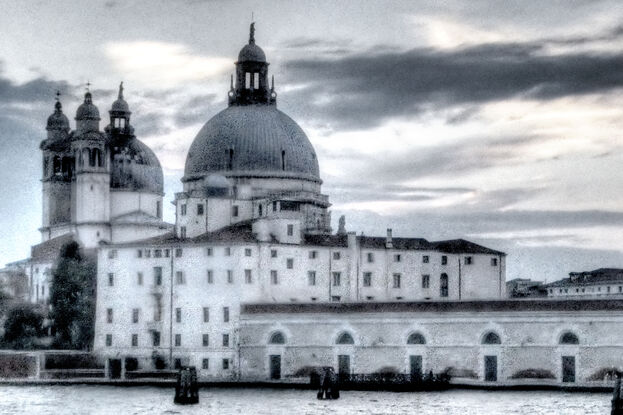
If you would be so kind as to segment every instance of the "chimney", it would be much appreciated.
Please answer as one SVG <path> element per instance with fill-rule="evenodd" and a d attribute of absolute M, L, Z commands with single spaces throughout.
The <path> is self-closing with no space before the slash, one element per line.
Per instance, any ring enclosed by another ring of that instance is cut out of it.
<path fill-rule="evenodd" d="M 347 235 L 347 245 L 349 248 L 353 248 L 356 247 L 356 233 L 354 232 L 348 232 Z"/>
<path fill-rule="evenodd" d="M 389 249 L 393 248 L 392 234 L 392 230 L 391 228 L 387 228 L 387 232 L 386 241 L 385 245 L 387 249 Z"/>

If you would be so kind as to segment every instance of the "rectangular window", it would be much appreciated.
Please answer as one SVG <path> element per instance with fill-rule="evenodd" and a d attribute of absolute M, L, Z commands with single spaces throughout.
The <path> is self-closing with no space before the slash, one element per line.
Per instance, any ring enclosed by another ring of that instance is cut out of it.
<path fill-rule="evenodd" d="M 134 308 L 132 311 L 132 323 L 138 323 L 139 321 L 139 308 Z"/>
<path fill-rule="evenodd" d="M 335 286 L 340 286 L 341 284 L 341 273 L 339 272 L 333 272 L 332 275 L 332 285 Z"/>
<path fill-rule="evenodd" d="M 224 358 L 226 359 L 222 359 L 222 366 L 223 370 L 229 370 L 229 359 Z"/>
<path fill-rule="evenodd" d="M 207 370 L 209 369 L 209 359 L 207 358 L 203 358 L 202 361 L 202 369 Z"/>
<path fill-rule="evenodd" d="M 203 215 L 204 213 L 204 205 L 202 204 L 197 204 L 197 215 Z"/>
<path fill-rule="evenodd" d="M 427 289 L 429 288 L 430 282 L 430 275 L 422 275 L 422 288 Z"/>
<path fill-rule="evenodd" d="M 205 347 L 209 346 L 209 334 L 203 334 L 202 337 L 202 345 Z"/>
<path fill-rule="evenodd" d="M 229 284 L 233 284 L 233 271 L 231 270 L 227 270 L 227 283 Z"/>
<path fill-rule="evenodd" d="M 175 251 L 175 257 L 182 257 L 183 252 L 182 248 L 176 248 Z"/>
<path fill-rule="evenodd" d="M 154 257 L 157 258 L 161 258 L 162 256 L 162 250 L 160 249 L 155 249 L 154 252 Z"/>
<path fill-rule="evenodd" d="M 245 283 L 248 284 L 252 284 L 252 273 L 250 269 L 246 269 L 244 270 L 245 276 Z"/>
<path fill-rule="evenodd" d="M 223 334 L 222 339 L 222 346 L 225 347 L 229 347 L 229 334 Z"/>
<path fill-rule="evenodd" d="M 223 307 L 223 321 L 225 322 L 229 322 L 230 318 L 229 307 Z"/>
<path fill-rule="evenodd" d="M 112 346 L 112 334 L 106 334 L 106 346 L 108 346 L 108 347 Z"/>
<path fill-rule="evenodd" d="M 108 273 L 108 284 L 109 286 L 113 286 L 114 284 L 114 274 L 112 273 Z"/>
<path fill-rule="evenodd" d="M 180 347 L 181 345 L 181 334 L 175 334 L 175 345 L 176 347 Z"/>
<path fill-rule="evenodd" d="M 209 247 L 206 250 L 206 255 L 209 256 L 213 256 L 213 248 Z"/>
<path fill-rule="evenodd" d="M 470 256 L 466 256 L 464 259 L 464 264 L 467 265 L 471 265 L 472 263 L 472 257 Z"/>
<path fill-rule="evenodd" d="M 176 284 L 180 285 L 185 284 L 185 280 L 183 271 L 176 271 Z"/>
<path fill-rule="evenodd" d="M 145 251 L 145 256 L 146 258 L 150 258 L 151 256 L 151 250 L 147 249 Z"/>
<path fill-rule="evenodd" d="M 160 332 L 158 331 L 152 331 L 152 344 L 155 348 L 156 347 L 160 346 Z"/>
<path fill-rule="evenodd" d="M 209 307 L 203 307 L 203 322 L 209 322 L 209 318 L 210 314 L 209 311 Z"/>
<path fill-rule="evenodd" d="M 108 258 L 111 259 L 116 258 L 117 256 L 117 251 L 113 249 L 114 250 L 109 250 L 108 253 Z"/>
<path fill-rule="evenodd" d="M 491 258 L 491 266 L 497 266 L 498 264 L 498 258 Z"/>
<path fill-rule="evenodd" d="M 425 263 L 429 263 L 429 257 L 428 255 L 424 255 L 422 258 L 422 262 Z"/>
<path fill-rule="evenodd" d="M 143 274 L 142 272 L 138 272 L 137 275 L 137 284 L 139 285 L 143 285 Z"/>
<path fill-rule="evenodd" d="M 401 274 L 397 273 L 396 273 L 394 274 L 393 275 L 393 288 L 400 288 L 401 286 Z"/>
<path fill-rule="evenodd" d="M 401 262 L 401 254 L 395 254 L 394 257 L 394 262 Z"/>
<path fill-rule="evenodd" d="M 131 339 L 131 346 L 134 347 L 138 347 L 138 334 L 132 334 Z"/>
<path fill-rule="evenodd" d="M 156 203 L 156 217 L 161 219 L 162 218 L 162 214 L 161 203 L 162 202 L 158 201 Z"/>
<path fill-rule="evenodd" d="M 332 302 L 340 302 L 341 298 L 340 296 L 332 296 L 331 299 Z"/>
<path fill-rule="evenodd" d="M 272 249 L 271 252 L 271 258 L 276 258 L 278 254 L 276 249 Z"/>
<path fill-rule="evenodd" d="M 207 270 L 207 283 L 209 284 L 213 284 L 213 271 L 211 270 Z"/>
<path fill-rule="evenodd" d="M 272 204 L 272 208 L 273 212 L 277 212 L 278 208 L 278 203 L 277 201 L 273 201 Z"/>
<path fill-rule="evenodd" d="M 187 215 L 186 214 L 187 209 L 186 208 L 186 204 L 181 204 L 180 209 L 182 217 L 183 216 Z"/>
<path fill-rule="evenodd" d="M 224 255 L 227 256 L 231 256 L 231 248 L 229 247 L 225 247 L 224 250 Z"/>
<path fill-rule="evenodd" d="M 186 228 L 185 226 L 181 226 L 180 229 L 180 238 L 184 239 L 185 237 L 186 239 Z"/>
<path fill-rule="evenodd" d="M 164 250 L 165 254 L 165 257 L 168 258 L 170 257 L 170 249 L 166 249 Z"/>
<path fill-rule="evenodd" d="M 341 258 L 341 252 L 333 252 L 332 256 L 333 260 L 340 260 Z"/>
<path fill-rule="evenodd" d="M 112 323 L 113 321 L 113 310 L 112 308 L 108 308 L 107 311 L 107 323 Z"/>
<path fill-rule="evenodd" d="M 154 276 L 154 284 L 155 286 L 159 286 L 162 285 L 162 267 L 155 267 L 153 268 Z"/>
<path fill-rule="evenodd" d="M 237 205 L 233 205 L 235 206 L 232 206 L 232 216 L 234 217 L 238 217 L 239 213 L 239 207 Z"/>
<path fill-rule="evenodd" d="M 373 263 L 374 261 L 374 254 L 370 252 L 368 253 L 367 254 L 367 262 L 369 263 Z"/>
<path fill-rule="evenodd" d="M 271 284 L 273 285 L 277 285 L 278 283 L 278 275 L 276 270 L 271 270 L 270 275 L 271 273 Z"/>
<path fill-rule="evenodd" d="M 370 287 L 371 285 L 372 273 L 370 272 L 364 272 L 363 275 L 363 286 L 366 287 Z"/>
<path fill-rule="evenodd" d="M 252 250 L 249 248 L 245 248 L 245 256 L 247 257 L 251 257 L 252 255 Z"/>
<path fill-rule="evenodd" d="M 175 311 L 175 315 L 176 323 L 181 323 L 182 316 L 182 312 L 181 308 L 176 308 Z"/>
<path fill-rule="evenodd" d="M 317 257 L 317 251 L 313 250 L 315 251 L 309 251 L 309 259 L 316 259 Z"/>
<path fill-rule="evenodd" d="M 441 258 L 441 264 L 443 265 L 447 265 L 447 261 L 448 259 L 446 255 L 443 255 Z"/>
<path fill-rule="evenodd" d="M 142 258 L 143 254 L 143 251 L 140 249 L 138 249 L 137 252 L 137 258 Z"/>
<path fill-rule="evenodd" d="M 316 272 L 314 271 L 308 271 L 308 285 L 311 286 L 315 286 L 316 284 Z"/>
<path fill-rule="evenodd" d="M 287 258 L 286 262 L 287 264 L 287 269 L 293 269 L 293 260 L 294 262 L 293 258 Z"/>
<path fill-rule="evenodd" d="M 288 224 L 287 227 L 287 236 L 293 236 L 294 232 L 294 225 L 290 224 Z"/>

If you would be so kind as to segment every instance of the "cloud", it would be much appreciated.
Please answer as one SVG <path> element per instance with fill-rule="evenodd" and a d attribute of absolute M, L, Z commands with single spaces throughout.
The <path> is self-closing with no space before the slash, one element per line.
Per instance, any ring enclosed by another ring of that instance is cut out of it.
<path fill-rule="evenodd" d="M 561 97 L 607 91 L 623 87 L 623 53 L 570 53 L 546 55 L 543 42 L 490 43 L 449 50 L 421 48 L 397 52 L 374 51 L 341 57 L 321 57 L 293 59 L 285 63 L 288 84 L 299 85 L 298 80 L 305 79 L 305 84 L 282 93 L 282 98 L 299 106 L 298 111 L 314 118 L 318 123 L 336 129 L 364 129 L 381 124 L 387 119 L 396 117 L 411 118 L 429 109 L 440 109 L 462 105 L 471 105 L 516 98 L 536 100 L 549 100 Z M 476 110 L 472 108 L 463 117 L 469 117 Z M 450 121 L 460 121 L 461 117 Z"/>
<path fill-rule="evenodd" d="M 183 44 L 152 41 L 126 41 L 124 42 L 109 42 L 104 45 L 104 51 L 106 55 L 112 62 L 116 70 L 126 78 L 152 89 L 167 88 L 181 84 L 187 81 L 194 81 L 218 75 L 231 68 L 231 58 L 200 56 L 188 46 Z"/>

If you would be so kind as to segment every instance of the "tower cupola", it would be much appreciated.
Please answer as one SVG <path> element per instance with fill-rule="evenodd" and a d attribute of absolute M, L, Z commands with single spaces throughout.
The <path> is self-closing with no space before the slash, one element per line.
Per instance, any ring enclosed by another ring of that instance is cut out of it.
<path fill-rule="evenodd" d="M 266 60 L 266 56 L 264 52 L 255 42 L 255 22 L 250 24 L 249 42 L 239 51 L 238 60 L 236 63 L 236 78 L 235 83 L 229 91 L 229 106 L 258 105 L 256 104 L 271 105 L 276 105 L 276 95 L 274 92 L 274 88 L 270 88 L 268 84 L 268 68 L 269 64 Z"/>
<path fill-rule="evenodd" d="M 110 118 L 110 127 L 113 133 L 122 134 L 131 134 L 130 120 L 131 110 L 130 112 L 128 103 L 124 100 L 123 93 L 123 82 L 121 82 L 119 86 L 118 97 L 116 101 L 112 104 L 112 108 L 109 112 Z"/>
<path fill-rule="evenodd" d="M 80 134 L 88 132 L 99 132 L 99 126 L 100 116 L 98 108 L 92 103 L 92 97 L 91 92 L 87 91 L 84 98 L 84 102 L 78 107 L 75 118 L 76 122 L 77 133 Z"/>

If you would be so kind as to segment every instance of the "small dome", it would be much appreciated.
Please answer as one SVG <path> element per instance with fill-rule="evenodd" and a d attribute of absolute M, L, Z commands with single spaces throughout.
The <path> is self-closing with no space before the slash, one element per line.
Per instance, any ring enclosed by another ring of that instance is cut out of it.
<path fill-rule="evenodd" d="M 57 101 L 55 105 L 55 112 L 48 117 L 46 130 L 61 130 L 66 131 L 70 128 L 68 119 L 62 112 L 62 107 L 61 103 Z"/>
<path fill-rule="evenodd" d="M 90 92 L 85 93 L 85 98 L 83 104 L 80 105 L 77 110 L 75 120 L 85 120 L 89 119 L 94 120 L 100 120 L 99 110 L 92 102 L 92 97 Z"/>
<path fill-rule="evenodd" d="M 120 148 L 114 148 L 112 156 L 111 181 L 111 188 L 116 189 L 157 193 L 163 193 L 163 174 L 161 166 L 156 156 L 148 146 L 135 138 L 132 138 L 126 145 Z"/>
<path fill-rule="evenodd" d="M 258 46 L 254 44 L 247 44 L 240 50 L 238 58 L 238 62 L 262 62 L 262 63 L 266 62 L 266 56 L 263 50 Z"/>
<path fill-rule="evenodd" d="M 225 176 L 217 174 L 211 174 L 206 177 L 206 178 L 204 182 L 205 186 L 209 188 L 228 188 L 231 186 L 229 182 Z"/>
<path fill-rule="evenodd" d="M 130 113 L 129 107 L 128 103 L 124 100 L 123 93 L 123 83 L 122 81 L 119 87 L 118 98 L 112 105 L 112 106 L 110 113 L 114 112 L 119 113 L 119 112 L 126 113 Z"/>

